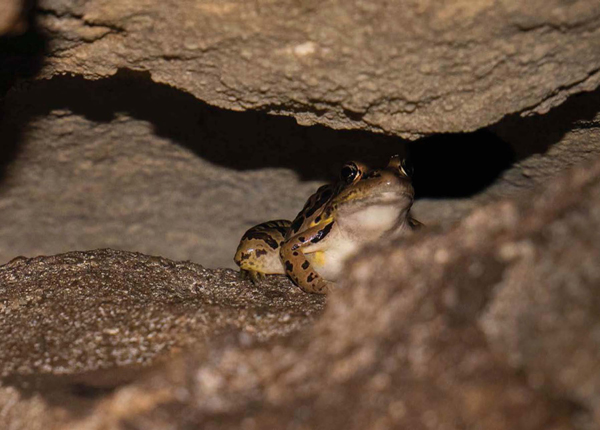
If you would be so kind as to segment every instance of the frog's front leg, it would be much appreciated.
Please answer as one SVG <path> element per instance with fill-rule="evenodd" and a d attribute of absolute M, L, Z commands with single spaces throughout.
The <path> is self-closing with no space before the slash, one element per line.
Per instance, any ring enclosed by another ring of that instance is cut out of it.
<path fill-rule="evenodd" d="M 320 250 L 319 242 L 329 234 L 335 222 L 331 222 L 314 226 L 290 238 L 281 246 L 280 253 L 282 263 L 286 273 L 293 281 L 297 285 L 304 291 L 308 293 L 326 294 L 331 288 L 331 283 L 327 281 L 318 274 L 310 262 L 305 256 L 305 252 L 316 252 Z"/>
<path fill-rule="evenodd" d="M 253 283 L 257 283 L 263 279 L 265 274 L 286 274 L 281 261 L 280 256 L 280 248 L 284 241 L 286 233 L 291 223 L 286 220 L 277 220 L 263 223 L 249 229 L 243 236 L 237 249 L 234 260 L 240 268 L 243 277 L 249 277 Z"/>

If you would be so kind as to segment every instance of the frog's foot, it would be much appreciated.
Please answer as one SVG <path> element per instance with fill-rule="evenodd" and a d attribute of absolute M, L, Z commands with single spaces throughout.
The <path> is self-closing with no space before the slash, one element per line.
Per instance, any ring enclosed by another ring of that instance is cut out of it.
<path fill-rule="evenodd" d="M 327 281 L 318 275 L 315 277 L 311 277 L 310 273 L 307 278 L 297 277 L 292 274 L 289 275 L 293 282 L 301 288 L 304 292 L 312 294 L 321 294 L 323 295 L 331 293 L 335 288 L 335 283 Z M 316 275 L 316 271 L 312 273 Z"/>
<path fill-rule="evenodd" d="M 240 276 L 242 280 L 249 280 L 253 283 L 251 284 L 257 285 L 266 280 L 266 274 L 254 270 L 242 269 L 240 271 Z"/>
<path fill-rule="evenodd" d="M 332 292 L 335 288 L 335 284 L 322 278 L 318 282 L 311 284 L 304 284 L 299 286 L 307 293 L 322 294 L 328 294 Z"/>

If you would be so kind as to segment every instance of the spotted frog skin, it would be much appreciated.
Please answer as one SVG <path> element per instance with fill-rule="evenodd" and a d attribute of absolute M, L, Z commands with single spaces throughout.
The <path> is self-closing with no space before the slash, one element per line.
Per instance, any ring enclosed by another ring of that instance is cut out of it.
<path fill-rule="evenodd" d="M 369 170 L 358 162 L 348 162 L 341 170 L 338 183 L 321 186 L 309 199 L 294 221 L 280 220 L 266 222 L 249 229 L 242 238 L 234 258 L 244 276 L 249 276 L 255 283 L 267 274 L 287 274 L 304 292 L 325 294 L 341 273 L 344 261 L 363 245 L 384 237 L 396 237 L 409 234 L 422 224 L 411 217 L 410 211 L 414 198 L 414 192 L 405 162 L 399 156 L 393 156 L 385 169 Z"/>

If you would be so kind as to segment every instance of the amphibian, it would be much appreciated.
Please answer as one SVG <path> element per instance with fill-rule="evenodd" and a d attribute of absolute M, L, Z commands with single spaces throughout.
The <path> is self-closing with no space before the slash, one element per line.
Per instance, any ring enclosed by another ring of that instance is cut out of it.
<path fill-rule="evenodd" d="M 336 183 L 322 186 L 310 197 L 304 207 L 292 222 L 285 220 L 268 221 L 251 228 L 243 235 L 234 258 L 243 275 L 247 275 L 255 282 L 268 274 L 287 274 L 303 291 L 311 293 L 325 293 L 330 289 L 331 283 L 339 277 L 345 260 L 363 245 L 386 236 L 400 236 L 409 234 L 421 224 L 411 216 L 410 211 L 414 198 L 414 192 L 405 162 L 398 156 L 393 156 L 385 169 L 370 170 L 358 162 L 347 162 L 340 171 L 340 180 Z"/>

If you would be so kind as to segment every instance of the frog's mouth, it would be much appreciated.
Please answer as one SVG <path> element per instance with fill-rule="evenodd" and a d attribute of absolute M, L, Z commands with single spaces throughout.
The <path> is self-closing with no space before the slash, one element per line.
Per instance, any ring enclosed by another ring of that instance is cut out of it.
<path fill-rule="evenodd" d="M 406 192 L 402 192 L 388 191 L 372 197 L 375 201 L 379 200 L 384 201 L 396 202 L 400 203 L 403 201 L 408 201 L 412 202 L 414 198 L 414 193 Z"/>
<path fill-rule="evenodd" d="M 355 192 L 351 192 L 342 196 L 338 196 L 334 201 L 335 204 L 340 205 L 356 205 L 385 204 L 397 204 L 400 206 L 407 204 L 411 206 L 414 199 L 414 192 L 412 190 L 392 190 L 376 193 L 372 193 L 361 195 L 361 193 Z"/>
<path fill-rule="evenodd" d="M 396 207 L 398 212 L 405 207 L 410 208 L 414 200 L 414 193 L 407 191 L 395 191 L 388 191 L 361 197 L 356 196 L 348 198 L 345 202 L 345 205 L 352 206 L 359 210 L 361 206 L 380 205 L 387 205 Z"/>

